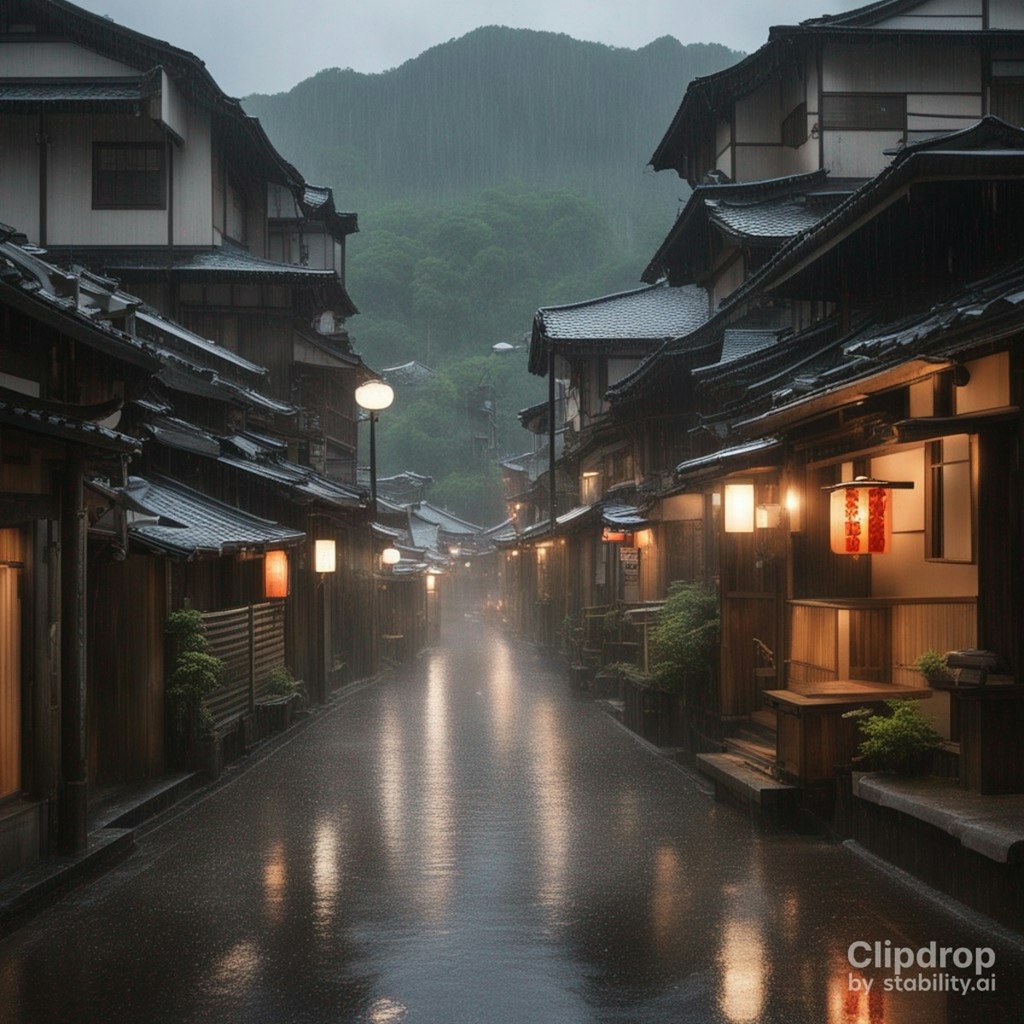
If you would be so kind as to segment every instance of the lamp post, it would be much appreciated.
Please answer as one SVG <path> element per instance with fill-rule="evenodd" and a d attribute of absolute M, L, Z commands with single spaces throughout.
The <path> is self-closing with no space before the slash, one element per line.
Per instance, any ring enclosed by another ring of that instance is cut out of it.
<path fill-rule="evenodd" d="M 354 397 L 358 406 L 368 413 L 370 424 L 370 473 L 372 516 L 370 526 L 370 570 L 369 574 L 370 586 L 370 661 L 373 671 L 377 670 L 380 646 L 378 632 L 380 618 L 378 605 L 379 597 L 375 575 L 375 566 L 373 560 L 373 528 L 372 521 L 376 519 L 377 499 L 375 425 L 378 412 L 390 407 L 393 401 L 394 393 L 391 387 L 377 378 L 366 382 L 355 390 Z"/>
<path fill-rule="evenodd" d="M 393 389 L 383 381 L 375 379 L 367 382 L 357 388 L 354 395 L 356 403 L 369 414 L 370 430 L 370 468 L 371 500 L 374 512 L 376 512 L 377 495 L 375 425 L 378 413 L 391 406 L 394 396 Z"/>
<path fill-rule="evenodd" d="M 328 686 L 328 671 L 329 661 L 333 658 L 332 635 L 328 610 L 327 577 L 337 571 L 337 548 L 335 539 L 316 539 L 314 545 L 314 567 L 317 577 L 316 593 L 318 606 L 317 619 L 319 624 L 318 663 L 317 697 L 320 704 L 326 701 Z"/>

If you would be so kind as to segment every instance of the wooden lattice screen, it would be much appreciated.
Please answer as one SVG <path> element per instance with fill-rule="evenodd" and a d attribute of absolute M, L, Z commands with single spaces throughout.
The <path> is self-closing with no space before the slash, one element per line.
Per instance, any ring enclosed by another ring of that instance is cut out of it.
<path fill-rule="evenodd" d="M 268 680 L 273 670 L 285 665 L 284 602 L 271 602 L 204 614 L 203 618 L 212 653 L 223 660 L 225 667 L 223 683 L 206 701 L 218 724 L 223 724 L 250 710 L 265 694 Z"/>

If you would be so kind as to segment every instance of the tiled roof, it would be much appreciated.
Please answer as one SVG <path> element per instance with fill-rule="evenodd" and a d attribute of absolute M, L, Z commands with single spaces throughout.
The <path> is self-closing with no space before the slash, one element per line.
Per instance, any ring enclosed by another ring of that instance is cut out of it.
<path fill-rule="evenodd" d="M 224 555 L 242 548 L 266 549 L 296 543 L 304 537 L 303 533 L 251 515 L 167 478 L 153 476 L 149 478 L 131 477 L 127 487 L 115 490 L 135 512 L 159 518 L 159 522 L 148 522 L 143 518 L 129 519 L 129 533 L 133 538 L 157 549 L 187 556 L 201 554 Z"/>
<path fill-rule="evenodd" d="M 426 520 L 419 516 L 415 512 L 410 510 L 409 519 L 409 532 L 413 545 L 419 548 L 439 550 L 440 525 Z"/>
<path fill-rule="evenodd" d="M 55 108 L 103 110 L 137 106 L 144 101 L 152 90 L 154 83 L 148 76 L 134 77 L 125 76 L 105 80 L 69 79 L 52 81 L 40 80 L 0 80 L 0 109 L 25 115 L 40 110 L 51 110 Z"/>
<path fill-rule="evenodd" d="M 713 256 L 711 227 L 715 227 L 730 239 L 743 244 L 776 247 L 801 231 L 811 227 L 863 183 L 862 179 L 832 179 L 822 170 L 778 178 L 743 182 L 706 181 L 695 188 L 672 228 L 644 271 L 643 280 L 652 283 L 664 277 L 677 284 L 693 280 L 710 271 Z"/>
<path fill-rule="evenodd" d="M 233 275 L 246 274 L 262 278 L 278 279 L 282 281 L 305 279 L 337 279 L 332 269 L 320 269 L 282 263 L 260 257 L 233 243 L 226 241 L 222 245 L 201 249 L 175 249 L 172 259 L 172 270 L 181 276 L 229 274 Z M 115 254 L 108 254 L 103 263 L 105 269 L 112 273 L 146 270 L 167 271 L 168 255 L 166 248 L 123 249 Z"/>
<path fill-rule="evenodd" d="M 207 456 L 218 457 L 220 453 L 220 443 L 217 438 L 195 425 L 179 419 L 170 417 L 156 416 L 144 425 L 145 429 L 159 442 L 174 449 Z"/>
<path fill-rule="evenodd" d="M 709 315 L 709 301 L 706 291 L 696 286 L 672 287 L 665 282 L 651 286 L 565 306 L 544 308 L 538 311 L 537 319 L 544 336 L 551 341 L 568 340 L 661 340 L 686 334 L 705 321 Z"/>
<path fill-rule="evenodd" d="M 649 525 L 649 521 L 644 517 L 636 507 L 632 506 L 613 504 L 605 504 L 602 510 L 602 521 L 606 526 L 626 528 L 630 530 L 641 529 Z"/>
<path fill-rule="evenodd" d="M 226 363 L 255 377 L 264 377 L 268 373 L 267 369 L 246 359 L 222 345 L 203 337 L 175 322 L 167 319 L 154 310 L 136 310 L 135 317 L 137 334 L 163 345 L 178 343 L 180 347 L 191 354 L 200 354 Z"/>
<path fill-rule="evenodd" d="M 787 239 L 800 231 L 813 226 L 840 200 L 837 194 L 831 205 L 809 202 L 805 196 L 790 196 L 773 198 L 760 202 L 743 203 L 723 198 L 706 200 L 710 221 L 728 234 L 745 239 L 754 239 L 766 241 L 779 241 Z"/>
<path fill-rule="evenodd" d="M 383 378 L 392 384 L 400 386 L 419 386 L 436 376 L 436 371 L 415 360 L 396 366 L 385 368 L 381 371 Z"/>
<path fill-rule="evenodd" d="M 732 464 L 742 463 L 746 465 L 751 457 L 759 457 L 780 448 L 782 443 L 776 438 L 768 437 L 722 449 L 711 454 L 686 460 L 678 465 L 675 470 L 677 475 L 684 476 Z M 737 464 L 734 468 L 743 468 Z"/>
<path fill-rule="evenodd" d="M 141 451 L 141 441 L 98 424 L 50 411 L 31 407 L 30 400 L 23 403 L 13 399 L 0 399 L 0 423 L 12 428 L 86 446 L 121 452 Z"/>
<path fill-rule="evenodd" d="M 450 534 L 458 534 L 467 536 L 480 534 L 482 528 L 459 518 L 447 511 L 436 507 L 427 502 L 421 502 L 415 508 L 416 514 L 425 521 L 439 525 L 444 532 Z"/>

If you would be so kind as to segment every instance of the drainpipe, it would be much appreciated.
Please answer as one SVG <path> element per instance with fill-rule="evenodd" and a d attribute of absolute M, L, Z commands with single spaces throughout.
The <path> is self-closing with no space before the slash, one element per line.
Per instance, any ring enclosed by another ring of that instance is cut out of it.
<path fill-rule="evenodd" d="M 81 852 L 87 845 L 86 659 L 86 516 L 84 505 L 82 464 L 78 456 L 72 456 L 65 467 L 61 503 L 61 773 L 60 846 L 64 853 Z"/>
<path fill-rule="evenodd" d="M 555 446 L 555 397 L 556 393 L 555 372 L 555 355 L 552 347 L 549 351 L 548 364 L 548 376 L 549 454 L 549 525 L 553 532 L 556 515 Z"/>

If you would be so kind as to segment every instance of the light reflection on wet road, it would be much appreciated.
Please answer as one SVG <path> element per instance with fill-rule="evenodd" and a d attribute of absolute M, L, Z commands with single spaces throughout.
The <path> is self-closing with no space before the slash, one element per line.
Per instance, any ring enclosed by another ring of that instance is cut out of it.
<path fill-rule="evenodd" d="M 135 857 L 0 944 L 0 1019 L 11 1024 L 331 1022 L 470 1024 L 609 1022 L 723 1024 L 999 1024 L 1020 1019 L 1012 994 L 1024 988 L 1020 954 L 997 946 L 997 993 L 985 996 L 849 992 L 846 948 L 858 939 L 910 946 L 992 944 L 820 840 L 786 835 L 760 836 L 740 813 L 715 805 L 694 779 L 653 754 L 588 702 L 577 699 L 538 655 L 475 623 L 459 622 L 441 646 L 392 679 L 362 690 L 174 822 L 144 837 Z"/>

